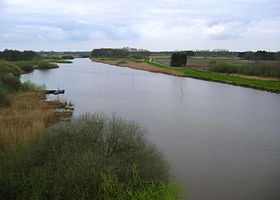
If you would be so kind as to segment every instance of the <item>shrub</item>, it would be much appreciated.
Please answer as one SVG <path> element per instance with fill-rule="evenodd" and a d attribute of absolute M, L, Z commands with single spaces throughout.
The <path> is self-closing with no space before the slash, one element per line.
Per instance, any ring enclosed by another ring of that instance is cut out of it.
<path fill-rule="evenodd" d="M 121 192 L 119 197 L 129 188 L 133 195 L 145 194 L 145 189 L 157 192 L 159 197 L 163 197 L 169 191 L 168 173 L 166 163 L 161 154 L 145 139 L 143 131 L 134 123 L 127 122 L 115 117 L 108 118 L 100 114 L 84 115 L 69 122 L 62 122 L 54 126 L 47 129 L 45 133 L 35 140 L 29 145 L 23 148 L 0 152 L 0 199 L 99 199 L 105 199 L 106 195 L 110 199 L 118 199 L 111 190 L 111 186 L 118 185 L 117 191 Z M 134 185 L 126 185 L 132 181 Z M 137 197 L 130 199 L 142 199 Z M 161 187 L 166 184 L 168 187 Z"/>
<path fill-rule="evenodd" d="M 9 106 L 10 105 L 10 101 L 7 95 L 8 94 L 4 91 L 5 90 L 0 88 L 0 107 L 3 106 Z"/>
<path fill-rule="evenodd" d="M 20 86 L 20 82 L 19 78 L 15 76 L 11 73 L 4 73 L 6 74 L 1 74 L 0 77 L 0 86 L 7 89 L 10 92 L 16 91 L 18 90 Z"/>
<path fill-rule="evenodd" d="M 71 55 L 65 55 L 61 56 L 61 59 L 73 59 L 75 58 Z"/>
<path fill-rule="evenodd" d="M 19 76 L 22 72 L 22 70 L 15 65 L 10 63 L 4 62 L 0 62 L 0 74 L 11 73 L 15 76 Z"/>
<path fill-rule="evenodd" d="M 32 72 L 33 70 L 33 69 L 32 65 L 28 64 L 23 64 L 19 66 L 20 69 L 25 72 Z"/>

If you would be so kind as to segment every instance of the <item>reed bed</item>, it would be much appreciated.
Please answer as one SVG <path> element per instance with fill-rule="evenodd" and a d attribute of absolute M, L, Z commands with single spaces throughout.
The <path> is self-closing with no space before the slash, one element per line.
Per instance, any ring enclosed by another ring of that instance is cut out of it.
<path fill-rule="evenodd" d="M 19 143 L 24 143 L 28 142 L 37 136 L 41 134 L 45 127 L 50 123 L 54 122 L 62 117 L 68 117 L 72 115 L 71 111 L 60 112 L 56 112 L 56 108 L 60 105 L 44 101 L 44 94 L 41 92 L 32 92 L 20 92 L 10 95 L 10 102 L 11 102 L 9 107 L 0 107 L 0 149 L 4 149 L 12 147 Z"/>

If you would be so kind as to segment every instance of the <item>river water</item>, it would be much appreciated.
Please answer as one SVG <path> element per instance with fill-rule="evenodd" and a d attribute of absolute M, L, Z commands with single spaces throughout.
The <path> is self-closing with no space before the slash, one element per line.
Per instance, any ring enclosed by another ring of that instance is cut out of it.
<path fill-rule="evenodd" d="M 148 139 L 155 143 L 164 154 L 170 165 L 172 174 L 190 194 L 189 200 L 280 200 L 280 95 L 256 90 L 217 83 L 186 78 L 177 77 L 92 62 L 88 59 L 75 59 L 72 64 L 60 64 L 60 68 L 49 70 L 36 70 L 29 74 L 25 74 L 20 77 L 23 82 L 28 80 L 40 84 L 45 84 L 48 89 L 55 89 L 59 87 L 66 90 L 66 94 L 50 98 L 68 99 L 75 105 L 75 116 L 83 113 L 100 111 L 107 114 L 115 114 L 129 120 L 134 120 L 148 131 Z"/>

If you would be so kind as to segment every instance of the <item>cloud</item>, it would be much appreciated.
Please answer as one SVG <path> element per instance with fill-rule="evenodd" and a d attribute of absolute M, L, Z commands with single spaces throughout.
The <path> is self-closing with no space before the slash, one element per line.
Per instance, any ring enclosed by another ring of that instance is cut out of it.
<path fill-rule="evenodd" d="M 148 48 L 152 50 L 199 49 L 225 48 L 239 50 L 247 50 L 265 46 L 269 50 L 279 50 L 280 19 L 280 4 L 278 0 L 234 0 L 230 1 L 224 0 L 187 0 L 140 0 L 136 1 L 128 0 L 82 0 L 78 1 L 70 0 L 0 0 L 0 48 L 16 48 L 20 49 L 28 47 L 32 50 L 40 45 L 48 49 L 66 50 L 68 48 L 80 50 L 89 50 L 96 47 L 109 46 L 115 47 L 130 46 Z"/>

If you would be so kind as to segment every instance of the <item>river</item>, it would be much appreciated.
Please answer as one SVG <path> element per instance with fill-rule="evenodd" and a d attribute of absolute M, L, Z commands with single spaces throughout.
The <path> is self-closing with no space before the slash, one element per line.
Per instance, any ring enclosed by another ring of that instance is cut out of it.
<path fill-rule="evenodd" d="M 66 90 L 65 95 L 56 96 L 51 98 L 68 99 L 75 105 L 74 115 L 78 115 L 83 113 L 100 111 L 107 114 L 115 114 L 129 120 L 137 121 L 148 133 L 148 139 L 155 143 L 164 154 L 170 164 L 171 172 L 176 179 L 191 195 L 188 199 L 195 200 L 280 200 L 280 95 L 252 89 L 205 81 L 154 73 L 92 62 L 88 59 L 75 59 L 72 64 L 60 64 L 60 68 L 49 70 L 36 70 L 29 74 L 21 75 L 21 81 L 30 81 L 40 84 L 45 84 L 48 89 L 55 89 L 59 87 Z"/>

